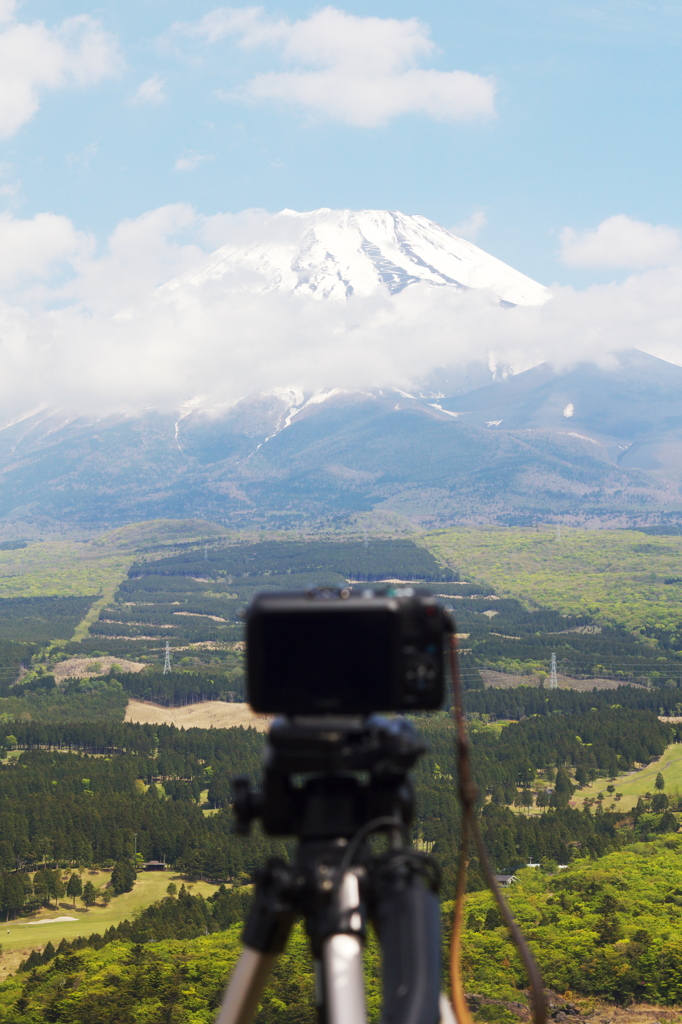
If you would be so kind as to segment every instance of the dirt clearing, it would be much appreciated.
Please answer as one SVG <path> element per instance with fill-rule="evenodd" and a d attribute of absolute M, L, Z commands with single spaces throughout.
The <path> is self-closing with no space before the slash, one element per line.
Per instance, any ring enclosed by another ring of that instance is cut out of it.
<path fill-rule="evenodd" d="M 246 728 L 251 727 L 263 732 L 267 731 L 271 721 L 271 716 L 257 715 L 251 710 L 248 704 L 217 701 L 200 702 L 180 707 L 165 707 L 150 703 L 130 699 L 126 708 L 125 721 L 146 724 L 172 724 L 178 727 L 191 728 L 227 728 L 240 726 Z"/>
<path fill-rule="evenodd" d="M 57 683 L 69 678 L 86 678 L 108 674 L 112 667 L 117 668 L 124 672 L 138 672 L 146 667 L 144 663 L 106 656 L 94 658 L 73 658 L 57 663 L 52 670 Z"/>
<path fill-rule="evenodd" d="M 485 669 L 480 671 L 485 687 L 502 688 L 514 688 L 520 686 L 538 687 L 540 683 L 539 677 L 533 674 L 525 675 L 514 675 Z M 594 689 L 614 689 L 623 684 L 623 681 L 605 678 L 577 679 L 557 673 L 557 680 L 559 689 L 574 689 L 580 691 L 590 691 Z M 549 685 L 549 676 L 543 681 L 546 689 Z"/>

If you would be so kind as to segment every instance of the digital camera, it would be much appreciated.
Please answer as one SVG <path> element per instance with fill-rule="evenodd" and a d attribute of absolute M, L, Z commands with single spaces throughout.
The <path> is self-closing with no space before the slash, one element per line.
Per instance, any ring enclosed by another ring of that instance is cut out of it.
<path fill-rule="evenodd" d="M 444 701 L 444 638 L 455 629 L 453 620 L 440 601 L 428 591 L 406 586 L 394 586 L 385 588 L 322 588 L 299 591 L 264 592 L 257 595 L 245 613 L 247 650 L 247 699 L 255 711 L 290 715 L 363 714 L 379 711 L 436 710 Z"/>

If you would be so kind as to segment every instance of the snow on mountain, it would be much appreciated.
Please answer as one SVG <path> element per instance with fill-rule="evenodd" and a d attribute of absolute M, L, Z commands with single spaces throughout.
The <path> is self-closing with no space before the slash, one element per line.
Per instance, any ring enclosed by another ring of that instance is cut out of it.
<path fill-rule="evenodd" d="M 548 289 L 425 217 L 386 211 L 357 211 L 323 209 L 305 213 L 285 210 L 268 218 L 262 225 L 262 238 L 242 244 L 228 244 L 215 251 L 195 271 L 164 286 L 170 290 L 193 284 L 197 288 L 209 282 L 221 282 L 229 289 L 268 293 L 277 291 L 344 300 L 353 295 L 370 296 L 384 288 L 393 294 L 417 282 L 459 289 L 489 289 L 504 303 L 527 306 L 540 305 L 551 296 Z"/>

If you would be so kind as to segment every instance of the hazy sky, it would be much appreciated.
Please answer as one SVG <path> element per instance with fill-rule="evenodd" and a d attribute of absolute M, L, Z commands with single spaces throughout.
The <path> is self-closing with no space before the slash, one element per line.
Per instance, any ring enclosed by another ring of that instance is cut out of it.
<path fill-rule="evenodd" d="M 561 336 L 563 345 L 593 322 L 597 349 L 617 347 L 618 336 L 681 361 L 682 216 L 680 142 L 682 127 L 682 3 L 663 0 L 453 0 L 416 5 L 408 0 L 367 0 L 329 7 L 292 2 L 260 7 L 225 7 L 189 0 L 84 0 L 0 0 L 0 231 L 1 369 L 18 365 L 17 345 L 27 360 L 39 342 L 57 353 L 67 334 L 85 332 L 93 309 L 103 312 L 180 272 L 220 242 L 227 215 L 250 209 L 387 208 L 430 217 L 555 290 L 561 299 L 530 334 Z M 82 320 L 57 340 L 44 314 L 75 309 Z"/>

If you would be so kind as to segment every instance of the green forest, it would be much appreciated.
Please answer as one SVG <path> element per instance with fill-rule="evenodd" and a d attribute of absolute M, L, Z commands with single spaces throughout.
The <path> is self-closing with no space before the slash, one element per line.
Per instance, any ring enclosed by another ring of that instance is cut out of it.
<path fill-rule="evenodd" d="M 243 608 L 257 590 L 404 579 L 439 593 L 456 617 L 481 830 L 495 871 L 517 876 L 507 895 L 534 949 L 551 990 L 581 998 L 682 1002 L 682 932 L 676 920 L 682 905 L 682 795 L 662 763 L 682 738 L 682 725 L 659 717 L 682 717 L 682 627 L 675 537 L 607 537 L 608 565 L 588 538 L 576 537 L 573 563 L 600 571 L 600 600 L 557 599 L 551 587 L 552 565 L 571 562 L 568 543 L 558 554 L 547 534 L 518 530 L 502 533 L 502 554 L 509 554 L 509 574 L 501 572 L 491 531 L 453 538 L 470 542 L 465 553 L 442 533 L 423 539 L 302 539 L 212 535 L 205 525 L 195 536 L 120 531 L 79 554 L 78 579 L 106 579 L 106 587 L 76 590 L 63 578 L 57 592 L 46 594 L 35 574 L 24 597 L 14 589 L 0 604 L 0 909 L 9 927 L 77 908 L 83 935 L 38 944 L 0 985 L 0 1020 L 15 1024 L 129 1022 L 200 1024 L 212 1020 L 230 967 L 238 954 L 240 929 L 251 899 L 251 874 L 268 856 L 290 856 L 291 840 L 268 838 L 256 827 L 247 838 L 236 833 L 230 780 L 241 773 L 257 784 L 264 736 L 251 729 L 191 729 L 123 722 L 129 697 L 170 708 L 202 701 L 244 701 Z M 453 729 L 448 713 L 413 717 L 428 749 L 412 772 L 418 797 L 411 839 L 441 864 L 445 932 L 454 891 L 461 833 Z M 525 979 L 472 854 L 464 945 L 465 976 L 478 1020 L 510 1024 L 519 1019 L 512 1006 L 525 1001 Z M 298 928 L 263 1001 L 258 1024 L 313 1022 L 312 967 Z M 116 906 L 141 887 L 144 861 L 162 861 L 182 877 L 132 913 L 113 913 L 99 930 L 88 921 L 88 906 Z M 554 652 L 559 673 L 588 685 L 593 678 L 613 680 L 616 689 L 550 689 L 540 684 Z M 632 586 L 642 614 L 622 616 L 614 558 L 634 572 Z M 661 760 L 660 782 L 621 804 L 621 781 L 649 765 L 653 779 Z M 379 952 L 372 937 L 366 956 L 371 1020 L 380 1007 Z M 66 659 L 107 657 L 115 662 L 81 679 L 63 674 Z M 483 684 L 488 671 L 528 678 L 528 685 L 497 689 Z M 7 558 L 47 558 L 30 546 L 7 550 Z M 538 571 L 525 589 L 516 582 L 532 566 Z M 647 550 L 650 543 L 658 560 L 646 577 Z M 136 662 L 141 671 L 120 668 L 115 659 Z M 167 641 L 173 670 L 162 671 Z"/>
<path fill-rule="evenodd" d="M 680 962 L 682 955 L 682 839 L 672 835 L 629 844 L 598 859 L 578 858 L 564 870 L 524 869 L 507 894 L 512 910 L 523 927 L 549 989 L 577 997 L 674 1005 L 682 1002 Z M 17 973 L 0 986 L 0 1018 L 10 1023 L 60 1021 L 76 1024 L 129 1024 L 166 1020 L 208 1024 L 213 1019 L 230 972 L 238 956 L 242 892 L 221 889 L 208 901 L 179 890 L 112 934 L 50 947 L 28 959 Z M 526 981 L 520 963 L 489 894 L 481 890 L 468 896 L 463 949 L 464 976 L 468 991 L 490 999 L 479 1019 L 510 1023 L 518 1018 L 507 1007 L 524 1002 Z M 259 1021 L 283 1024 L 314 1023 L 312 964 L 299 925 L 295 930 L 262 999 Z M 379 958 L 376 942 L 370 938 L 366 956 L 369 1020 L 377 1021 L 380 1007 Z M 452 904 L 443 904 L 443 926 L 447 933 Z"/>

